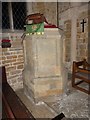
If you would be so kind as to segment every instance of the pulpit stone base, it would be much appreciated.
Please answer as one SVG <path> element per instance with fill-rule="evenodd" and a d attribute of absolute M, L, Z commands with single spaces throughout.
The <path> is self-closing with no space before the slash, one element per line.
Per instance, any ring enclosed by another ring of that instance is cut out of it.
<path fill-rule="evenodd" d="M 63 65 L 63 41 L 61 38 L 61 34 L 58 29 L 59 28 L 45 28 L 44 35 L 34 35 L 26 36 L 26 37 L 23 43 L 24 47 L 24 57 L 25 59 L 23 76 L 24 80 L 23 82 L 24 84 L 24 90 L 25 94 L 29 97 L 36 103 L 41 101 L 45 101 L 45 97 L 46 98 L 51 96 L 53 98 L 54 96 L 62 94 L 64 92 L 67 79 L 67 73 Z"/>

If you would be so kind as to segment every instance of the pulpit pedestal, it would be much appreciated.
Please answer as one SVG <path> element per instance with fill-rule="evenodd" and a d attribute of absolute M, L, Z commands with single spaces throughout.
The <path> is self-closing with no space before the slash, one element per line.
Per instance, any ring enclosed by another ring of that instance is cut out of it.
<path fill-rule="evenodd" d="M 24 78 L 24 91 L 27 95 L 28 96 L 34 100 L 34 102 L 43 101 L 47 97 L 58 95 L 64 93 L 65 83 L 67 76 L 66 72 L 64 71 L 63 62 L 62 57 L 63 59 L 63 40 L 61 39 L 61 35 L 58 29 L 59 28 L 45 28 L 44 33 L 43 35 L 30 35 L 26 36 L 25 40 L 23 41 L 24 47 L 24 57 L 25 59 L 23 76 Z"/>

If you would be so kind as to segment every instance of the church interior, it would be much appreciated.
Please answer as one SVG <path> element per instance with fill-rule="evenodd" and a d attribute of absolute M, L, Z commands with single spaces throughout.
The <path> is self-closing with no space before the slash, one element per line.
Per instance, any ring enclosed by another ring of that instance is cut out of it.
<path fill-rule="evenodd" d="M 41 120 L 45 119 L 54 120 L 59 120 L 74 119 L 72 118 L 80 119 L 78 118 L 89 120 L 90 116 L 89 106 L 90 96 L 90 61 L 89 52 L 90 52 L 89 48 L 90 26 L 89 22 L 90 16 L 90 2 L 1 2 L 2 10 L 2 32 L 0 29 L 0 96 L 1 100 L 0 115 L 0 119 L 5 120 L 11 118 L 15 120 L 20 119 L 28 119 L 37 120 L 39 117 Z"/>

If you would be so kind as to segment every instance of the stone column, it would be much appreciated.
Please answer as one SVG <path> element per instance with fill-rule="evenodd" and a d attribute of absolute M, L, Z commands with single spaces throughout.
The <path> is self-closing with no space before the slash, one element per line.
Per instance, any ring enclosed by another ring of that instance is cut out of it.
<path fill-rule="evenodd" d="M 27 0 L 26 4 L 27 8 L 27 15 L 32 14 L 33 13 L 32 8 L 32 2 L 28 2 L 28 0 Z"/>
<path fill-rule="evenodd" d="M 14 28 L 13 17 L 12 6 L 11 2 L 9 2 L 9 7 L 8 5 L 9 12 L 9 16 L 10 24 L 10 28 L 13 32 Z"/>
<path fill-rule="evenodd" d="M 75 59 L 76 61 L 76 48 L 77 34 L 77 12 L 78 14 L 77 8 L 72 8 L 72 15 L 71 22 L 72 22 L 71 26 L 72 24 L 71 29 L 71 61 L 72 63 Z"/>
<path fill-rule="evenodd" d="M 82 3 L 80 2 L 75 2 L 77 3 L 73 2 L 71 4 L 72 7 L 75 7 L 70 9 L 72 10 L 72 16 L 71 18 L 72 20 L 71 35 L 71 64 L 75 59 L 76 61 L 76 57 L 77 51 L 76 46 L 77 42 L 76 44 L 77 40 L 77 18 L 79 13 L 78 10 Z"/>

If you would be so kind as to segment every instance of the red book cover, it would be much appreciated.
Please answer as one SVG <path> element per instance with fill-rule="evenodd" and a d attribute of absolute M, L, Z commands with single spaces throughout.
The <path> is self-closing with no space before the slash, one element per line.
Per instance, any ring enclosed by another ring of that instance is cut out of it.
<path fill-rule="evenodd" d="M 59 28 L 57 26 L 47 22 L 46 20 L 44 23 L 44 28 Z"/>
<path fill-rule="evenodd" d="M 2 39 L 2 42 L 10 42 L 10 40 L 6 39 Z"/>

